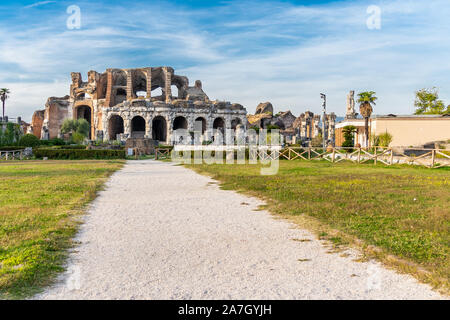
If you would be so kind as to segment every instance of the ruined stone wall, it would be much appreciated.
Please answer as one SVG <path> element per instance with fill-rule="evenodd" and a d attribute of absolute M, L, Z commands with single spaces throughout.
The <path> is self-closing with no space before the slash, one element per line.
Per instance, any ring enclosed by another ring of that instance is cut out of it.
<path fill-rule="evenodd" d="M 32 134 L 34 134 L 37 138 L 41 139 L 41 133 L 43 125 L 45 114 L 45 110 L 37 110 L 39 111 L 35 111 L 32 117 L 31 127 L 32 129 Z"/>

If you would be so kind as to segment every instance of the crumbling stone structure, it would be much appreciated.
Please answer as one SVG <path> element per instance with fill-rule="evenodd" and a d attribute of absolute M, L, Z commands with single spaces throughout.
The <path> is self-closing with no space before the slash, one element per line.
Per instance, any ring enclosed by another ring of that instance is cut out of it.
<path fill-rule="evenodd" d="M 322 127 L 321 116 L 308 111 L 302 113 L 299 117 L 295 117 L 290 111 L 282 112 L 273 115 L 273 105 L 269 102 L 268 102 L 258 104 L 255 115 L 247 115 L 249 128 L 255 126 L 259 128 L 266 128 L 270 125 L 275 125 L 279 127 L 281 135 L 283 135 L 286 143 L 301 143 L 307 146 L 311 140 L 322 134 Z M 335 127 L 336 115 L 333 113 L 325 115 L 325 132 L 323 133 L 328 144 L 335 145 Z"/>
<path fill-rule="evenodd" d="M 197 80 L 193 86 L 189 86 L 189 78 L 182 76 L 176 75 L 171 67 L 149 67 L 134 69 L 108 69 L 103 73 L 88 71 L 88 80 L 84 82 L 80 73 L 71 73 L 72 82 L 69 95 L 61 98 L 49 97 L 44 110 L 38 111 L 33 115 L 31 132 L 42 139 L 50 139 L 60 136 L 60 129 L 64 119 L 86 119 L 91 125 L 90 140 L 125 140 L 129 138 L 146 138 L 169 144 L 173 143 L 174 131 L 181 128 L 191 132 L 201 130 L 204 140 L 211 140 L 213 136 L 213 130 L 218 129 L 225 133 L 227 129 L 246 128 L 247 121 L 245 108 L 241 104 L 219 101 L 211 101 L 203 90 L 201 81 Z M 195 123 L 201 123 L 201 127 L 196 128 Z"/>

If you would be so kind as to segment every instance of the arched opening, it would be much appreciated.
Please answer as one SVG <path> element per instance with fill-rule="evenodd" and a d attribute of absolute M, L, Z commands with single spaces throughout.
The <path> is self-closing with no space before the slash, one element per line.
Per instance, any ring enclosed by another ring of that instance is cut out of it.
<path fill-rule="evenodd" d="M 179 92 L 177 86 L 173 85 L 171 87 L 171 92 L 172 98 L 178 99 L 179 97 Z"/>
<path fill-rule="evenodd" d="M 136 116 L 132 119 L 131 124 L 131 134 L 133 138 L 143 138 L 145 135 L 146 125 L 145 120 L 143 117 L 139 116 Z"/>
<path fill-rule="evenodd" d="M 124 101 L 126 101 L 127 97 L 127 95 L 126 90 L 122 88 L 118 88 L 116 91 L 115 101 L 115 105 L 122 103 Z"/>
<path fill-rule="evenodd" d="M 236 118 L 232 120 L 231 123 L 231 128 L 234 130 L 236 130 L 237 126 L 243 123 L 241 121 L 239 118 Z"/>
<path fill-rule="evenodd" d="M 216 118 L 213 123 L 213 129 L 217 130 L 218 131 L 214 131 L 213 141 L 216 141 L 215 135 L 219 133 L 219 131 L 222 136 L 223 142 L 225 142 L 225 123 L 223 119 L 219 117 L 220 118 Z M 218 139 L 217 141 L 219 142 Z"/>
<path fill-rule="evenodd" d="M 113 73 L 113 85 L 116 86 L 127 86 L 127 76 L 125 71 L 121 70 L 114 70 Z"/>
<path fill-rule="evenodd" d="M 141 71 L 136 71 L 133 78 L 133 88 L 134 96 L 139 97 L 146 97 L 147 95 L 147 78 L 145 73 Z"/>
<path fill-rule="evenodd" d="M 152 124 L 152 136 L 153 140 L 159 141 L 161 142 L 165 142 L 167 138 L 167 126 L 165 118 L 161 116 L 158 116 L 153 119 Z"/>
<path fill-rule="evenodd" d="M 91 113 L 91 109 L 89 106 L 83 105 L 82 106 L 78 106 L 76 109 L 76 119 L 85 119 L 89 124 L 91 128 L 92 126 L 92 120 Z M 91 139 L 91 130 L 89 130 L 89 139 Z"/>
<path fill-rule="evenodd" d="M 187 131 L 188 125 L 186 118 L 182 117 L 183 116 L 179 116 L 175 118 L 173 124 L 173 130 L 182 129 L 186 129 Z"/>
<path fill-rule="evenodd" d="M 163 92 L 161 87 L 156 87 L 158 88 L 153 89 L 151 93 L 151 97 L 156 99 L 159 100 L 163 100 Z"/>
<path fill-rule="evenodd" d="M 123 118 L 117 115 L 113 115 L 109 120 L 108 132 L 109 134 L 109 140 L 117 140 L 117 135 L 120 134 L 124 133 L 124 123 Z"/>
<path fill-rule="evenodd" d="M 225 128 L 225 123 L 223 119 L 221 118 L 216 118 L 213 123 L 213 129 L 217 129 L 222 131 L 223 133 Z"/>
<path fill-rule="evenodd" d="M 80 100 L 84 100 L 85 98 L 85 93 L 83 92 L 81 93 L 80 93 L 77 95 L 75 100 L 79 101 Z"/>
<path fill-rule="evenodd" d="M 195 119 L 195 131 L 199 132 L 201 131 L 202 135 L 206 130 L 206 119 L 202 117 L 199 117 Z"/>

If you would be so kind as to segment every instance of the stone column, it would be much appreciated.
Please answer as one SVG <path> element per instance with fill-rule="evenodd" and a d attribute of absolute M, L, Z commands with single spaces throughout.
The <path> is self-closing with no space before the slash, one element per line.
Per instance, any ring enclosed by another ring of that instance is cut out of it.
<path fill-rule="evenodd" d="M 312 137 L 318 137 L 319 135 L 320 118 L 320 115 L 314 115 L 314 136 Z"/>
<path fill-rule="evenodd" d="M 152 68 L 148 68 L 146 72 L 147 84 L 147 98 L 150 99 L 151 99 L 152 83 Z"/>
<path fill-rule="evenodd" d="M 106 93 L 105 106 L 107 107 L 111 107 L 112 105 L 113 96 L 112 88 L 113 80 L 112 73 L 110 69 L 108 69 L 107 72 L 107 88 Z"/>
<path fill-rule="evenodd" d="M 152 119 L 151 115 L 148 115 L 146 118 L 145 116 L 146 126 L 145 138 L 151 139 L 152 137 Z"/>
<path fill-rule="evenodd" d="M 171 89 L 171 74 L 168 70 L 167 67 L 164 67 L 165 81 L 165 99 L 166 103 L 170 103 L 171 101 L 171 94 L 172 96 Z"/>
<path fill-rule="evenodd" d="M 127 116 L 125 117 L 123 117 L 124 123 L 124 134 L 127 135 L 128 138 L 131 137 L 131 119 Z"/>
<path fill-rule="evenodd" d="M 336 115 L 333 113 L 332 112 L 329 116 L 328 125 L 328 138 L 333 146 L 335 145 L 335 131 L 336 119 Z"/>
<path fill-rule="evenodd" d="M 132 72 L 131 70 L 126 70 L 127 78 L 127 90 L 126 88 L 127 96 L 127 100 L 133 99 L 134 97 L 133 89 Z"/>

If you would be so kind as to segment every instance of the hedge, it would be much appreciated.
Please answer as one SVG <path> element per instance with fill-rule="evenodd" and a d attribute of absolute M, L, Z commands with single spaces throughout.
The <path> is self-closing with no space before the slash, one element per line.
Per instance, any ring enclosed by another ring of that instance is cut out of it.
<path fill-rule="evenodd" d="M 72 150 L 65 149 L 38 149 L 34 151 L 35 158 L 42 158 L 46 157 L 49 159 L 67 159 L 71 160 L 90 159 L 125 159 L 126 154 L 124 150 L 87 150 L 71 149 Z"/>
<path fill-rule="evenodd" d="M 27 147 L 23 146 L 0 146 L 0 151 L 14 151 L 23 150 Z"/>

